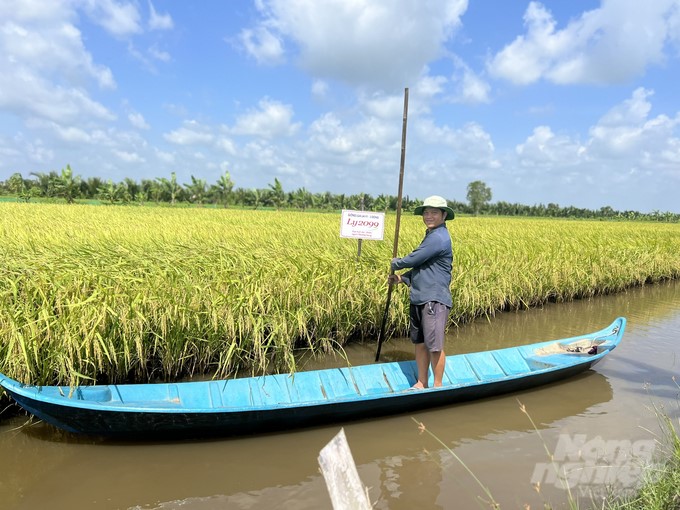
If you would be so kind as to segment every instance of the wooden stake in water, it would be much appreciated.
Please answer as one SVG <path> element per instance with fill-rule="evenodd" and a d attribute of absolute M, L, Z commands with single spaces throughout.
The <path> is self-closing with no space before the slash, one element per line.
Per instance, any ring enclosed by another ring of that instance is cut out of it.
<path fill-rule="evenodd" d="M 341 429 L 339 433 L 319 452 L 318 461 L 328 489 L 332 504 L 334 510 L 371 510 L 372 508 L 366 489 L 363 485 L 360 478 L 345 436 L 344 429 Z"/>
<path fill-rule="evenodd" d="M 401 155 L 399 181 L 398 191 L 396 220 L 392 259 L 396 258 L 398 251 L 398 244 L 400 223 L 402 204 L 402 197 L 404 170 L 406 142 L 407 121 L 408 107 L 408 88 L 405 88 L 404 95 L 403 123 L 402 128 L 402 134 Z M 388 288 L 386 303 L 381 325 L 380 332 L 378 338 L 378 343 L 375 361 L 379 361 L 381 347 L 384 337 L 386 323 L 393 286 L 391 283 Z M 391 274 L 395 273 L 391 270 Z"/>

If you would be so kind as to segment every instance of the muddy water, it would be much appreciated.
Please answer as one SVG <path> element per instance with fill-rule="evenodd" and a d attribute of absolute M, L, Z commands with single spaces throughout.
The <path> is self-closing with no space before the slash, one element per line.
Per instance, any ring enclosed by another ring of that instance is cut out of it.
<path fill-rule="evenodd" d="M 606 326 L 617 316 L 627 316 L 628 324 L 622 345 L 589 372 L 570 380 L 526 392 L 428 411 L 386 418 L 255 437 L 198 442 L 129 444 L 94 441 L 63 434 L 45 425 L 22 426 L 26 419 L 0 420 L 0 509 L 50 509 L 331 509 L 330 500 L 317 463 L 318 452 L 343 426 L 362 480 L 376 509 L 440 508 L 445 509 L 489 508 L 485 502 L 492 498 L 504 509 L 539 508 L 546 502 L 563 509 L 571 496 L 583 507 L 605 494 L 608 486 L 632 487 L 642 461 L 653 461 L 663 448 L 651 441 L 660 428 L 655 406 L 676 419 L 680 389 L 672 378 L 680 373 L 680 282 L 671 282 L 590 300 L 547 306 L 541 309 L 504 314 L 452 331 L 446 341 L 447 355 L 576 335 Z M 404 340 L 384 344 L 381 360 L 410 359 L 413 348 Z M 371 363 L 376 347 L 357 345 L 347 351 L 352 364 Z M 565 475 L 569 490 L 549 473 L 548 454 L 552 454 L 557 468 Z M 340 365 L 341 359 L 309 360 L 307 368 Z M 424 424 L 428 432 L 421 432 L 414 419 Z"/>

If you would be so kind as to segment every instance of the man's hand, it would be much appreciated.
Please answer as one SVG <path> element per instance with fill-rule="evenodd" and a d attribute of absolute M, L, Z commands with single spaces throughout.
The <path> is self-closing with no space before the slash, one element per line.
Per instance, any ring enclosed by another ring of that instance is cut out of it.
<path fill-rule="evenodd" d="M 394 285 L 402 282 L 401 276 L 397 274 L 392 274 L 388 276 L 388 282 L 390 285 Z"/>

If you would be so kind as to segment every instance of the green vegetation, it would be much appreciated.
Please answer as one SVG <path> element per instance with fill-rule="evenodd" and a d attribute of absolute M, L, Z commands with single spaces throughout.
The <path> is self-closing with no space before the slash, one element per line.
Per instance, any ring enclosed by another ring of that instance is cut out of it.
<path fill-rule="evenodd" d="M 137 208 L 0 202 L 0 371 L 20 380 L 36 383 L 75 383 L 83 378 L 112 382 L 173 379 L 194 373 L 232 374 L 237 370 L 295 370 L 295 349 L 329 352 L 355 339 L 374 339 L 382 317 L 392 242 L 365 242 L 358 262 L 356 241 L 339 238 L 339 215 L 331 214 L 201 208 Z M 611 292 L 680 275 L 680 238 L 677 224 L 478 218 L 463 217 L 451 222 L 455 261 L 452 286 L 454 306 L 450 316 L 452 324 L 460 324 L 480 315 Z M 406 334 L 408 318 L 408 292 L 397 291 L 388 315 L 387 334 Z M 400 250 L 405 253 L 420 243 L 424 229 L 420 218 L 404 214 L 401 227 Z M 394 216 L 387 215 L 386 233 L 394 230 Z"/>
<path fill-rule="evenodd" d="M 262 208 L 328 211 L 336 211 L 342 209 L 361 209 L 377 211 L 396 211 L 398 200 L 396 196 L 382 194 L 376 197 L 363 193 L 352 195 L 310 192 L 305 187 L 289 192 L 285 191 L 282 183 L 277 178 L 265 188 L 259 189 L 234 188 L 234 184 L 228 171 L 224 172 L 213 185 L 204 180 L 191 176 L 191 181 L 183 184 L 178 181 L 174 171 L 169 178 L 142 179 L 139 183 L 129 178 L 117 183 L 97 177 L 83 179 L 67 167 L 60 172 L 31 173 L 32 178 L 26 179 L 19 173 L 15 173 L 5 181 L 0 181 L 0 202 L 6 199 L 26 202 L 35 201 L 62 202 L 73 203 L 80 200 L 90 203 L 96 201 L 111 205 L 115 204 L 130 205 L 186 203 L 201 206 L 223 207 L 232 206 L 256 209 Z M 468 203 L 448 199 L 449 205 L 459 214 L 536 217 L 586 218 L 672 222 L 680 222 L 680 214 L 656 211 L 645 213 L 630 210 L 617 211 L 608 206 L 595 210 L 573 207 L 561 207 L 555 203 L 527 205 L 504 202 L 489 203 L 492 196 L 491 190 L 483 181 L 475 181 L 468 184 L 466 196 Z M 422 201 L 405 196 L 402 200 L 402 210 L 411 211 Z"/>
<path fill-rule="evenodd" d="M 491 190 L 483 181 L 474 181 L 469 184 L 467 188 L 467 198 L 473 213 L 475 216 L 479 214 L 482 208 L 486 207 L 492 196 Z"/>

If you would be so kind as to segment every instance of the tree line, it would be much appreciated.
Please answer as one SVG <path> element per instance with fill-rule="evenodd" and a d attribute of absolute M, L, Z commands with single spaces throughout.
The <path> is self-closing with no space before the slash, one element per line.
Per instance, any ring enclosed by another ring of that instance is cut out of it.
<path fill-rule="evenodd" d="M 27 179 L 20 173 L 14 173 L 5 181 L 0 181 L 0 195 L 15 196 L 17 200 L 29 202 L 32 198 L 63 200 L 71 204 L 78 200 L 95 200 L 108 204 L 143 204 L 147 203 L 168 204 L 188 203 L 200 206 L 209 205 L 218 207 L 265 208 L 309 210 L 334 210 L 347 209 L 381 211 L 396 211 L 398 204 L 398 196 L 383 194 L 374 197 L 367 193 L 354 194 L 312 193 L 303 187 L 287 192 L 277 177 L 266 188 L 256 189 L 236 188 L 228 171 L 224 172 L 214 184 L 191 175 L 190 182 L 180 184 L 174 172 L 167 178 L 143 179 L 139 182 L 129 178 L 116 182 L 97 177 L 81 178 L 68 165 L 59 172 L 31 173 Z M 618 211 L 608 206 L 595 210 L 571 206 L 563 207 L 553 203 L 528 205 L 500 201 L 492 203 L 492 190 L 482 181 L 474 181 L 467 185 L 467 202 L 447 201 L 457 214 L 519 216 L 591 219 L 617 219 L 680 222 L 680 214 L 656 211 L 649 213 L 642 213 L 632 210 Z M 405 196 L 402 200 L 402 210 L 411 211 L 423 201 Z"/>

